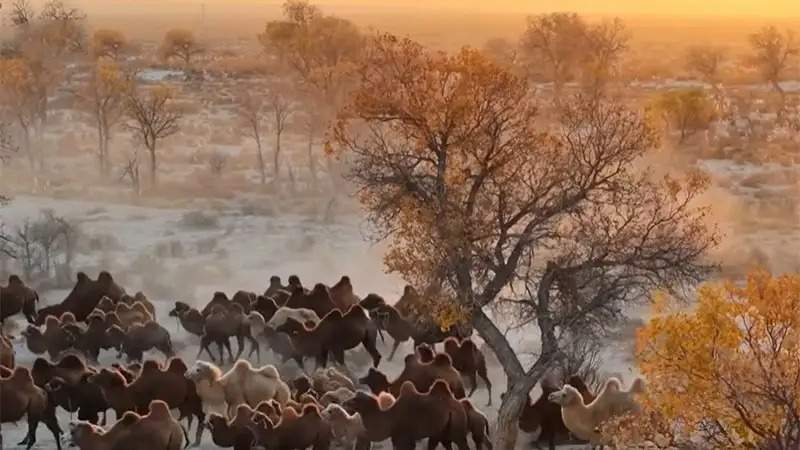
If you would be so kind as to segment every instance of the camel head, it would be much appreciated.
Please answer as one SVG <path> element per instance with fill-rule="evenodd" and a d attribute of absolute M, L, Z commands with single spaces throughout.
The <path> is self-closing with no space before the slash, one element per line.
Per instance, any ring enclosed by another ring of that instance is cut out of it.
<path fill-rule="evenodd" d="M 103 429 L 88 422 L 82 421 L 74 421 L 69 424 L 69 434 L 68 445 L 71 447 L 83 447 L 83 444 L 89 439 L 96 437 L 102 436 L 104 433 Z"/>
<path fill-rule="evenodd" d="M 578 403 L 582 404 L 582 396 L 573 386 L 566 385 L 560 390 L 552 393 L 548 395 L 548 400 L 561 406 L 565 407 L 578 404 Z"/>
<path fill-rule="evenodd" d="M 218 380 L 222 377 L 222 372 L 218 367 L 211 363 L 204 361 L 196 361 L 194 365 L 187 371 L 185 377 L 194 382 L 204 381 L 213 382 Z"/>

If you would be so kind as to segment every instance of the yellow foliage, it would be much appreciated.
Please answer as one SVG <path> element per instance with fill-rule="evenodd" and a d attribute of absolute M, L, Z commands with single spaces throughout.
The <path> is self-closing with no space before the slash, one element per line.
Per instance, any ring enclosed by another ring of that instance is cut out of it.
<path fill-rule="evenodd" d="M 800 405 L 800 274 L 775 277 L 764 271 L 755 271 L 749 275 L 746 283 L 741 286 L 731 282 L 705 285 L 699 290 L 696 308 L 652 319 L 637 335 L 637 355 L 642 372 L 649 380 L 648 401 L 652 411 L 664 417 L 662 423 L 681 424 L 685 430 L 696 432 L 709 423 L 715 423 L 715 445 L 720 448 L 750 448 L 765 445 L 765 439 L 780 436 L 789 439 L 783 430 L 799 425 Z M 656 297 L 655 308 L 663 310 L 664 298 Z"/>

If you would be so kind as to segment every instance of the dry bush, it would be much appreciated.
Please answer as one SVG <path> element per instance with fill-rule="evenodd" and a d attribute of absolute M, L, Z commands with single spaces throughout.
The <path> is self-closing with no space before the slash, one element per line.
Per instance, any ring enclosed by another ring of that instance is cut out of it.
<path fill-rule="evenodd" d="M 179 221 L 179 227 L 191 229 L 202 229 L 209 230 L 218 229 L 220 225 L 218 217 L 215 215 L 201 211 L 192 211 L 184 214 Z"/>

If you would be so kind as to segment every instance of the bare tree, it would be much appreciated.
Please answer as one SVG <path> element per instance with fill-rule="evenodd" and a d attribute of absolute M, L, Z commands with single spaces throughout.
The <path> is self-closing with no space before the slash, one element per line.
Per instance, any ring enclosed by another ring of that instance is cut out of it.
<path fill-rule="evenodd" d="M 8 15 L 12 24 L 18 27 L 24 27 L 32 23 L 35 17 L 35 12 L 32 7 L 29 0 L 16 0 L 11 3 L 11 9 Z"/>
<path fill-rule="evenodd" d="M 726 58 L 726 50 L 720 47 L 706 46 L 694 46 L 687 51 L 687 68 L 693 73 L 699 76 L 702 80 L 711 85 L 714 90 L 718 89 L 721 78 L 721 68 Z"/>
<path fill-rule="evenodd" d="M 179 122 L 183 114 L 172 105 L 173 97 L 172 90 L 165 86 L 158 86 L 145 91 L 139 90 L 134 90 L 127 94 L 127 112 L 129 119 L 127 126 L 148 152 L 150 157 L 150 178 L 151 186 L 157 186 L 157 173 L 158 169 L 157 158 L 158 142 L 177 133 L 179 129 Z"/>
<path fill-rule="evenodd" d="M 754 51 L 749 60 L 761 73 L 763 80 L 771 85 L 781 98 L 781 112 L 785 103 L 785 93 L 780 84 L 785 72 L 792 60 L 797 56 L 800 49 L 793 33 L 789 31 L 782 33 L 774 26 L 768 26 L 749 36 Z"/>
<path fill-rule="evenodd" d="M 113 134 L 113 130 L 124 116 L 126 105 L 126 96 L 134 87 L 135 75 L 131 73 L 124 73 L 116 64 L 103 61 L 97 61 L 89 79 L 84 88 L 79 90 L 76 95 L 93 120 L 97 132 L 98 144 L 97 154 L 100 174 L 106 176 L 111 172 L 110 145 Z"/>
<path fill-rule="evenodd" d="M 208 162 L 209 168 L 211 172 L 214 176 L 221 177 L 227 164 L 229 160 L 229 155 L 221 151 L 214 151 L 209 157 Z"/>
<path fill-rule="evenodd" d="M 282 136 L 287 127 L 288 121 L 293 112 L 290 100 L 285 95 L 276 89 L 269 95 L 268 102 L 268 112 L 270 116 L 270 128 L 275 136 L 275 140 L 274 159 L 273 163 L 274 167 L 274 176 L 276 183 L 280 178 L 280 163 Z"/>
<path fill-rule="evenodd" d="M 137 197 L 141 196 L 142 192 L 141 172 L 140 171 L 139 154 L 138 150 L 135 150 L 129 154 L 125 162 L 123 170 L 120 177 L 121 180 L 128 179 Z"/>
<path fill-rule="evenodd" d="M 12 138 L 11 135 L 8 124 L 0 121 L 0 164 L 6 163 L 18 150 L 18 147 Z"/>
<path fill-rule="evenodd" d="M 256 151 L 257 161 L 260 177 L 260 181 L 262 185 L 266 184 L 266 165 L 262 147 L 262 136 L 264 131 L 266 116 L 268 113 L 266 110 L 265 100 L 259 96 L 248 93 L 240 96 L 238 102 L 239 106 L 238 111 L 240 119 L 243 125 L 244 134 L 254 139 L 256 146 Z"/>

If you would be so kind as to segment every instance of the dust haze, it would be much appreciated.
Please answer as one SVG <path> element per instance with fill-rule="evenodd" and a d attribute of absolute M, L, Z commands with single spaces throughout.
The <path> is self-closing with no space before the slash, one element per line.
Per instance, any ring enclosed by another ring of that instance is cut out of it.
<path fill-rule="evenodd" d="M 404 36 L 446 53 L 468 46 L 482 50 L 497 63 L 534 85 L 544 124 L 553 121 L 559 98 L 584 92 L 586 74 L 579 69 L 557 81 L 523 46 L 531 18 L 564 10 L 575 11 L 588 31 L 619 18 L 624 46 L 604 73 L 604 94 L 650 116 L 661 135 L 660 144 L 645 158 L 656 176 L 702 171 L 711 184 L 698 203 L 709 207 L 708 221 L 724 234 L 719 246 L 706 257 L 720 267 L 711 277 L 740 279 L 753 267 L 764 267 L 775 273 L 800 271 L 800 58 L 796 57 L 800 33 L 800 7 L 789 1 L 688 2 L 512 1 L 318 1 L 322 13 L 342 19 L 331 33 L 347 33 L 325 54 L 318 72 L 297 67 L 269 37 L 267 23 L 284 19 L 282 1 L 64 0 L 55 20 L 65 34 L 51 40 L 14 21 L 14 5 L 25 3 L 33 12 L 31 24 L 44 20 L 38 15 L 49 2 L 3 0 L 0 12 L 0 70 L 22 76 L 0 76 L 0 280 L 19 272 L 38 289 L 45 303 L 59 302 L 73 285 L 78 270 L 93 276 L 106 269 L 130 292 L 144 291 L 164 313 L 175 300 L 202 307 L 216 291 L 265 291 L 271 275 L 299 275 L 306 285 L 331 284 L 348 274 L 359 296 L 377 292 L 393 303 L 402 293 L 406 281 L 384 269 L 385 242 L 380 242 L 359 201 L 356 188 L 347 181 L 348 160 L 329 155 L 330 126 L 347 99 L 350 79 L 325 92 L 310 79 L 322 72 L 337 84 L 341 67 L 323 67 L 330 59 L 346 60 L 349 47 L 382 31 Z M 769 26 L 795 51 L 776 79 L 766 79 L 754 59 L 753 36 Z M 163 133 L 151 144 L 133 110 L 161 98 L 165 101 Z M 619 358 L 608 358 L 609 373 L 635 371 L 629 354 L 634 330 L 623 327 L 613 342 Z M 719 69 L 707 77 L 686 56 L 700 48 L 720 54 Z M 109 110 L 98 113 L 98 96 L 110 97 Z M 14 66 L 27 58 L 36 64 Z"/>

